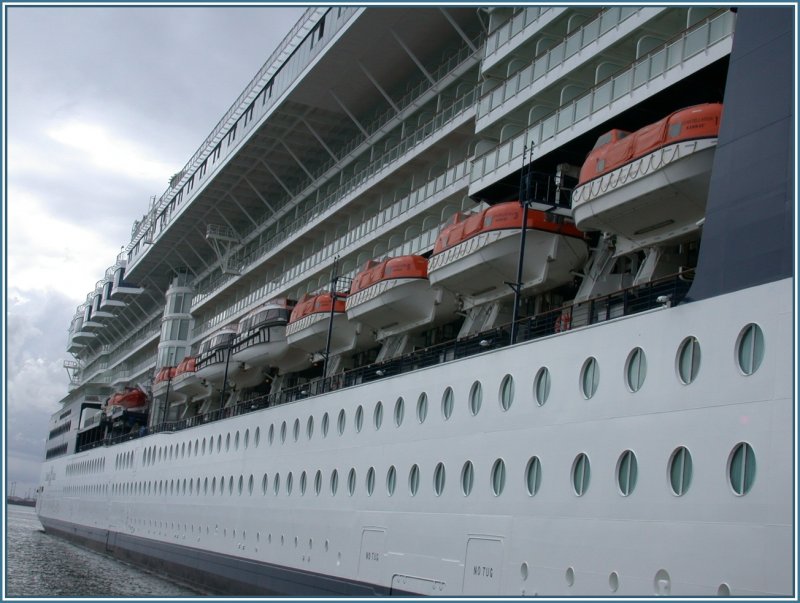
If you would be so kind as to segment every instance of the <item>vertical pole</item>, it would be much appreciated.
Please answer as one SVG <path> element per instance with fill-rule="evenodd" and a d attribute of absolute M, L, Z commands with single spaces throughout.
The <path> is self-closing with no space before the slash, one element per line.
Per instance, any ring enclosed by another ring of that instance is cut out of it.
<path fill-rule="evenodd" d="M 219 418 L 222 418 L 222 410 L 223 408 L 226 390 L 228 374 L 229 364 L 232 349 L 233 345 L 233 338 L 228 342 L 226 350 L 226 362 L 225 367 L 223 384 L 221 392 L 220 401 Z"/>
<path fill-rule="evenodd" d="M 338 267 L 338 256 L 335 256 L 333 264 L 333 275 L 332 275 L 330 292 L 331 300 L 331 307 L 324 358 L 323 373 L 323 380 L 328 379 L 327 378 L 327 371 L 329 363 L 330 348 L 331 344 L 333 323 L 334 318 L 335 304 L 337 297 L 336 291 L 338 279 L 337 271 Z M 323 381 L 323 387 L 325 387 L 326 382 Z"/>
<path fill-rule="evenodd" d="M 523 209 L 520 238 L 520 243 L 518 261 L 516 282 L 512 288 L 514 291 L 514 296 L 511 331 L 510 336 L 510 344 L 514 344 L 516 340 L 521 293 L 526 236 L 526 229 L 528 213 L 528 199 L 525 190 L 525 171 L 527 155 L 527 144 L 523 150 L 523 163 L 520 178 L 519 197 L 519 201 Z"/>
<path fill-rule="evenodd" d="M 165 423 L 167 418 L 169 401 L 169 392 L 171 384 L 172 375 L 170 369 L 168 380 L 166 393 L 164 401 L 164 411 L 162 417 L 162 423 Z"/>

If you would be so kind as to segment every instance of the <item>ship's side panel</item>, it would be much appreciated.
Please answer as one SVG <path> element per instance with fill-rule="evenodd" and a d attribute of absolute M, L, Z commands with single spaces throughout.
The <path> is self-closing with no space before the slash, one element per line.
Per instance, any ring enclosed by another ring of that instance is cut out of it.
<path fill-rule="evenodd" d="M 797 163 L 794 152 L 795 118 L 795 88 L 794 9 L 786 7 L 744 7 L 739 10 L 725 93 L 725 104 L 712 176 L 697 279 L 690 293 L 691 298 L 698 299 L 791 276 L 793 272 L 793 236 L 795 193 L 794 171 Z"/>

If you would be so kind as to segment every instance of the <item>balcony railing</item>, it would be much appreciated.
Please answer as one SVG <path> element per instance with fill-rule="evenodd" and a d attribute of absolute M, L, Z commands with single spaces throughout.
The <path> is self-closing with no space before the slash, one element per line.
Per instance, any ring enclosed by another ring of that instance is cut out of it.
<path fill-rule="evenodd" d="M 683 33 L 675 39 L 633 63 L 630 67 L 598 84 L 588 92 L 560 108 L 531 126 L 523 132 L 475 159 L 471 170 L 471 183 L 476 182 L 497 169 L 521 160 L 524 149 L 540 145 L 626 95 L 664 75 L 671 70 L 679 67 L 686 61 L 732 35 L 735 23 L 735 14 L 727 11 L 711 18 Z"/>
<path fill-rule="evenodd" d="M 484 94 L 478 102 L 477 119 L 482 118 L 520 92 L 550 73 L 576 54 L 625 21 L 630 17 L 642 11 L 642 8 L 618 6 L 605 9 L 594 19 L 565 37 L 563 41 L 538 56 L 530 63 Z"/>

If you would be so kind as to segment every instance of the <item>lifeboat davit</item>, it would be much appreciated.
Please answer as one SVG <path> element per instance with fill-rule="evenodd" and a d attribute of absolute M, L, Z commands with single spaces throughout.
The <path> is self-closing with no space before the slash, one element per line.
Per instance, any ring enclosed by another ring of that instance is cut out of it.
<path fill-rule="evenodd" d="M 307 362 L 308 355 L 301 350 L 291 348 L 287 342 L 286 329 L 291 312 L 296 305 L 294 301 L 285 299 L 275 299 L 252 311 L 240 321 L 237 336 L 234 341 L 231 361 L 235 363 L 234 378 L 238 384 L 247 387 L 255 385 L 265 379 L 265 368 L 272 367 L 276 368 L 281 372 L 287 372 L 298 369 Z"/>
<path fill-rule="evenodd" d="M 130 409 L 139 408 L 145 406 L 147 402 L 147 397 L 144 391 L 137 387 L 126 387 L 123 391 L 114 393 L 107 401 L 107 407 L 120 406 L 126 409 Z"/>
<path fill-rule="evenodd" d="M 176 367 L 171 386 L 175 391 L 188 397 L 194 397 L 206 395 L 210 392 L 209 386 L 202 383 L 196 372 L 197 357 L 190 356 L 183 359 Z"/>
<path fill-rule="evenodd" d="M 396 334 L 412 331 L 417 327 L 431 326 L 443 320 L 451 319 L 456 308 L 455 299 L 451 293 L 440 288 L 432 288 L 428 279 L 428 259 L 418 255 L 406 255 L 377 262 L 370 260 L 353 281 L 346 303 L 346 313 L 349 320 L 363 323 L 375 332 L 377 340 Z"/>
<path fill-rule="evenodd" d="M 330 351 L 332 355 L 353 350 L 366 341 L 359 324 L 348 322 L 346 314 L 346 296 L 338 293 L 334 304 L 330 292 L 314 295 L 306 294 L 297 304 L 291 314 L 286 330 L 287 340 L 290 345 L 311 354 L 325 351 L 332 309 L 333 305 L 333 325 L 331 331 L 331 340 Z"/>
<path fill-rule="evenodd" d="M 474 214 L 456 214 L 438 236 L 428 266 L 429 281 L 433 285 L 439 285 L 465 297 L 465 308 L 500 299 L 514 294 L 507 283 L 516 282 L 517 276 L 523 209 L 518 201 L 497 204 Z M 588 256 L 588 248 L 583 234 L 568 220 L 539 211 L 528 210 L 523 268 L 522 290 L 531 293 L 546 290 L 573 280 L 572 271 L 582 266 Z"/>
<path fill-rule="evenodd" d="M 698 230 L 705 215 L 707 195 L 723 105 L 714 103 L 698 105 L 683 109 L 632 133 L 614 129 L 600 137 L 581 169 L 578 185 L 572 193 L 572 209 L 575 222 L 581 229 L 606 231 L 630 239 L 629 250 L 656 244 Z"/>
<path fill-rule="evenodd" d="M 230 361 L 229 354 L 232 350 L 232 345 L 237 333 L 237 326 L 226 326 L 201 342 L 197 358 L 195 375 L 200 379 L 204 380 L 216 388 L 220 388 L 225 378 L 226 365 L 230 374 Z"/>

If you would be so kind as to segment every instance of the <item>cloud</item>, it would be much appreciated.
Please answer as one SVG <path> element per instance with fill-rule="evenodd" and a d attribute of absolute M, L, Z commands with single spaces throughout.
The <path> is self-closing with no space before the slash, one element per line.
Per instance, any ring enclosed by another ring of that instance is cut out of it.
<path fill-rule="evenodd" d="M 152 180 L 163 179 L 170 171 L 170 164 L 154 159 L 150 159 L 151 155 L 148 149 L 143 149 L 132 141 L 126 140 L 119 134 L 99 124 L 76 121 L 71 121 L 55 125 L 47 130 L 47 135 L 57 142 L 79 152 L 78 161 L 86 161 L 98 168 L 117 173 L 127 178 L 142 178 Z"/>
<path fill-rule="evenodd" d="M 19 291 L 43 291 L 54 289 L 64 293 L 74 300 L 73 306 L 77 306 L 94 287 L 94 283 L 102 277 L 107 267 L 114 261 L 119 250 L 108 241 L 103 232 L 98 232 L 97 223 L 90 220 L 83 223 L 74 223 L 53 215 L 48 210 L 44 200 L 26 191 L 9 190 L 9 200 L 7 212 L 8 227 L 8 249 L 7 266 L 9 282 Z"/>

